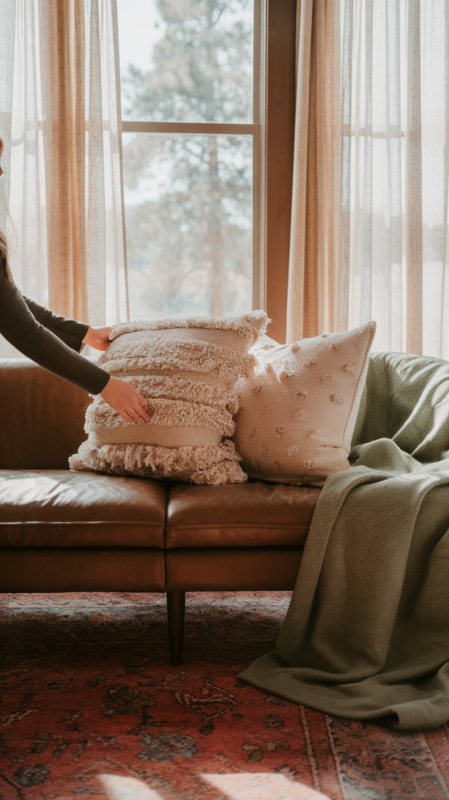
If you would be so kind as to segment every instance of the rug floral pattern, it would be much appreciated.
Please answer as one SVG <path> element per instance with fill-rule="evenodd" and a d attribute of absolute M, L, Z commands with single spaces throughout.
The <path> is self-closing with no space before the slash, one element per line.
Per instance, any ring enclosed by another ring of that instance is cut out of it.
<path fill-rule="evenodd" d="M 228 798 L 243 800 L 397 800 L 449 798 L 449 728 L 409 733 L 393 731 L 378 725 L 334 718 L 293 704 L 245 684 L 236 677 L 253 659 L 272 649 L 290 597 L 286 592 L 191 594 L 187 596 L 186 633 L 183 667 L 171 667 L 168 661 L 165 598 L 158 594 L 0 595 L 0 800 L 65 800 L 78 796 L 103 800 L 221 800 Z"/>

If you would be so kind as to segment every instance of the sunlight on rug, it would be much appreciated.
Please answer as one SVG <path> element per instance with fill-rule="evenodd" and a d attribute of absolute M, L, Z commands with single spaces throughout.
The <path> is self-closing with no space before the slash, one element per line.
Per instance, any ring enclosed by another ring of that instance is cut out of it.
<path fill-rule="evenodd" d="M 99 776 L 99 782 L 103 787 L 108 797 L 112 800 L 164 800 L 159 793 L 149 788 L 144 784 L 136 779 L 105 774 Z"/>
<path fill-rule="evenodd" d="M 294 783 L 282 775 L 272 775 L 264 773 L 240 773 L 232 775 L 204 775 L 203 778 L 222 792 L 228 798 L 232 798 L 236 800 L 274 800 L 328 800 L 327 796 L 299 783 Z"/>
<path fill-rule="evenodd" d="M 234 775 L 202 775 L 204 780 L 222 792 L 225 797 L 238 800 L 328 800 L 325 795 L 298 783 L 293 783 L 281 775 L 272 775 L 264 773 L 239 773 Z M 162 796 L 134 779 L 124 778 L 111 775 L 100 775 L 99 777 L 111 800 L 126 800 L 130 798 L 134 800 L 163 800 Z"/>
<path fill-rule="evenodd" d="M 345 800 L 441 800 L 449 798 L 449 729 L 404 734 L 377 725 L 331 717 L 296 705 L 245 684 L 236 677 L 252 660 L 272 649 L 289 602 L 289 593 L 232 593 L 188 594 L 184 664 L 174 669 L 168 662 L 165 597 L 158 594 L 0 595 L 0 800 L 68 800 L 79 795 L 106 800 Z"/>

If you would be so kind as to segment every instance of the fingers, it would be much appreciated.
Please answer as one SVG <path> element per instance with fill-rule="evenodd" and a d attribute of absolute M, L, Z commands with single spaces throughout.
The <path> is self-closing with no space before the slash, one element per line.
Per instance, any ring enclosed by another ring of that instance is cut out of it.
<path fill-rule="evenodd" d="M 83 340 L 83 342 L 96 349 L 102 351 L 106 351 L 110 344 L 109 336 L 113 328 L 107 327 L 95 328 L 89 327 L 89 328 Z"/>
<path fill-rule="evenodd" d="M 119 410 L 120 415 L 128 422 L 134 423 L 139 421 L 141 419 L 145 421 L 150 421 L 150 419 L 145 417 L 140 410 L 136 410 L 136 408 L 130 406 L 126 409 L 124 409 L 120 412 Z"/>
<path fill-rule="evenodd" d="M 151 420 L 151 416 L 147 412 L 145 408 L 141 405 L 137 405 L 134 409 L 135 413 L 139 416 L 136 417 L 139 418 L 145 421 L 146 422 L 150 422 Z M 147 407 L 148 409 L 148 404 Z"/>
<path fill-rule="evenodd" d="M 102 351 L 106 351 L 111 343 L 109 339 L 109 336 L 112 331 L 112 328 L 108 327 L 107 327 L 100 329 L 101 343 L 101 349 Z"/>
<path fill-rule="evenodd" d="M 133 394 L 132 403 L 131 408 L 128 408 L 128 412 L 132 414 L 132 415 L 137 414 L 136 420 L 141 419 L 146 423 L 150 422 L 154 412 L 149 413 L 149 404 L 136 389 Z"/>
<path fill-rule="evenodd" d="M 142 421 L 149 424 L 154 413 L 154 409 L 151 408 L 148 403 L 132 385 L 122 380 L 111 377 L 105 387 L 101 394 L 103 398 L 126 422 L 130 423 Z"/>
<path fill-rule="evenodd" d="M 138 422 L 140 419 L 147 423 L 150 422 L 154 412 L 147 413 L 147 412 L 143 406 L 138 404 L 142 400 L 148 410 L 148 405 L 144 399 L 139 396 L 139 401 L 133 405 L 129 405 L 126 409 L 123 409 L 119 412 L 123 419 L 128 422 Z"/>
<path fill-rule="evenodd" d="M 137 395 L 137 401 L 139 404 L 143 409 L 148 410 L 149 406 L 149 404 L 147 400 L 144 399 L 142 395 L 138 394 Z"/>
<path fill-rule="evenodd" d="M 140 395 L 138 395 L 137 400 L 139 404 L 137 410 L 142 419 L 149 423 L 154 415 L 154 408 L 150 407 L 149 403 Z"/>
<path fill-rule="evenodd" d="M 151 421 L 151 417 L 141 410 L 142 409 L 137 410 L 133 408 L 129 408 L 128 410 L 123 410 L 118 412 L 126 422 L 137 422 L 141 420 L 147 423 Z"/>

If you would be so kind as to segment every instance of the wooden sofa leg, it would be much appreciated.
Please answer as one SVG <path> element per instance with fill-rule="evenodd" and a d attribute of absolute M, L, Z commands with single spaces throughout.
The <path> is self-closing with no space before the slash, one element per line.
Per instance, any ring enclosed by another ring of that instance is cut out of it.
<path fill-rule="evenodd" d="M 184 629 L 185 605 L 185 591 L 167 591 L 167 603 L 168 623 L 170 662 L 172 666 L 178 666 L 182 664 L 182 656 Z"/>

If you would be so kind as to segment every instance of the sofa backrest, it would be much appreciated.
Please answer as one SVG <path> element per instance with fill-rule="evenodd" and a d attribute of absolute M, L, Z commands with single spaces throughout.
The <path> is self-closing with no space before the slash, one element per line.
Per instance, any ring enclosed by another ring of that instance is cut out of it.
<path fill-rule="evenodd" d="M 26 359 L 0 359 L 0 469 L 68 469 L 68 457 L 76 452 L 81 442 L 87 438 L 84 429 L 85 411 L 91 400 L 87 393 Z"/>

